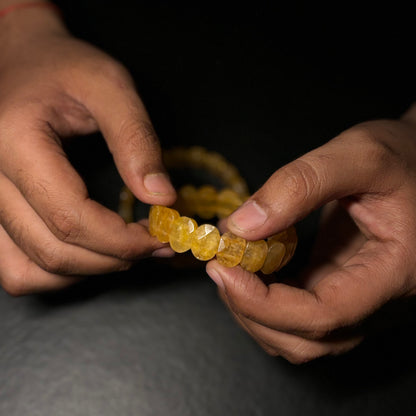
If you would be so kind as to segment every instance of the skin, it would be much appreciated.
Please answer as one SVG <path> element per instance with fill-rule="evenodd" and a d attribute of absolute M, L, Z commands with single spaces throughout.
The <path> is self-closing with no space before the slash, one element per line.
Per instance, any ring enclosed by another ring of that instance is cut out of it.
<path fill-rule="evenodd" d="M 324 206 L 321 228 L 310 266 L 299 278 L 266 285 L 260 277 L 236 267 L 231 269 L 224 268 L 215 261 L 208 263 L 207 272 L 218 285 L 220 295 L 240 325 L 271 355 L 283 357 L 293 363 L 303 363 L 322 356 L 339 354 L 347 351 L 359 344 L 365 335 L 362 324 L 386 303 L 416 294 L 416 150 L 416 107 L 412 106 L 400 120 L 382 120 L 363 123 L 345 131 L 327 143 L 276 171 L 264 185 L 241 207 L 227 219 L 226 227 L 235 234 L 250 240 L 265 238 L 294 224 L 318 208 Z"/>
<path fill-rule="evenodd" d="M 66 138 L 101 131 L 113 156 L 117 167 L 125 183 L 139 199 L 146 203 L 168 205 L 173 203 L 176 196 L 161 161 L 160 146 L 148 115 L 136 91 L 132 78 L 124 67 L 101 51 L 71 36 L 55 12 L 45 8 L 28 8 L 15 11 L 0 19 L 0 92 L 0 285 L 13 296 L 61 288 L 80 280 L 80 276 L 124 270 L 137 260 L 150 255 L 169 256 L 172 252 L 149 235 L 144 223 L 126 224 L 118 215 L 90 199 L 85 185 L 67 159 L 61 144 Z M 0 10 L 16 2 L 0 1 Z"/>

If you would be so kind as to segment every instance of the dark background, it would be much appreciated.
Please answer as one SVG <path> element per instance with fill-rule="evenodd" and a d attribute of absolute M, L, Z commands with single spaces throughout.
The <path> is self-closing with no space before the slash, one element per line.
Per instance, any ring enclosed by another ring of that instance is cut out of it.
<path fill-rule="evenodd" d="M 147 259 L 126 273 L 91 278 L 61 293 L 13 299 L 0 290 L 0 416 L 41 415 L 145 415 L 352 415 L 414 415 L 413 393 L 416 385 L 416 343 L 412 337 L 415 321 L 415 306 L 413 302 L 382 312 L 381 329 L 353 352 L 338 358 L 326 358 L 298 367 L 266 355 L 234 322 L 218 298 L 215 287 L 202 268 L 185 270 Z M 238 167 L 254 192 L 277 168 L 355 124 L 370 119 L 399 117 L 414 100 L 414 23 L 408 22 L 410 13 L 397 2 L 387 8 L 338 3 L 330 8 L 312 4 L 292 3 L 277 7 L 274 2 L 253 2 L 246 6 L 237 3 L 148 1 L 124 2 L 58 1 L 72 33 L 106 50 L 130 69 L 164 147 L 197 144 L 221 153 Z M 93 197 L 115 210 L 121 181 L 100 135 L 94 135 L 73 141 L 67 148 L 70 158 L 85 179 Z M 317 212 L 297 225 L 301 243 L 294 260 L 281 274 L 290 276 L 305 264 L 316 230 L 318 216 Z"/>

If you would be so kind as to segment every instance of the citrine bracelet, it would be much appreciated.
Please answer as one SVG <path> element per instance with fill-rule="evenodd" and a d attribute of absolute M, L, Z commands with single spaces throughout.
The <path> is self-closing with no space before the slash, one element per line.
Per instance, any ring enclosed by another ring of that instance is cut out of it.
<path fill-rule="evenodd" d="M 269 274 L 280 269 L 290 261 L 296 249 L 297 239 L 295 228 L 291 227 L 265 240 L 248 241 L 229 232 L 220 235 L 219 229 L 211 224 L 203 224 L 199 226 L 195 220 L 189 216 L 196 215 L 203 219 L 210 219 L 214 217 L 223 218 L 228 216 L 240 206 L 248 197 L 247 185 L 236 168 L 217 153 L 207 151 L 200 147 L 192 147 L 188 149 L 173 149 L 164 153 L 164 161 L 168 169 L 189 167 L 203 169 L 217 176 L 227 187 L 218 192 L 213 186 L 207 185 L 197 188 L 187 184 L 178 191 L 178 200 L 172 208 L 161 206 L 151 206 L 149 214 L 149 233 L 163 243 L 169 243 L 172 249 L 179 254 L 190 250 L 197 259 L 205 261 L 215 258 L 221 264 L 227 267 L 233 267 L 238 265 L 251 272 L 260 271 L 265 274 Z M 126 221 L 133 221 L 133 206 L 135 199 L 132 193 L 125 187 L 120 194 L 120 203 L 119 212 Z M 181 217 L 179 211 L 186 215 Z"/>

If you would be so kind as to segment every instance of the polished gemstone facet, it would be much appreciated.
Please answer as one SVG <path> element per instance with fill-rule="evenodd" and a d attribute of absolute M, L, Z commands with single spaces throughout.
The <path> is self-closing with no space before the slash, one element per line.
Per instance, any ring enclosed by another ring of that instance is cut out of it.
<path fill-rule="evenodd" d="M 192 241 L 192 233 L 196 230 L 198 226 L 194 219 L 187 217 L 183 216 L 174 220 L 171 229 L 169 237 L 169 242 L 171 247 L 175 252 L 182 253 L 190 249 Z"/>
<path fill-rule="evenodd" d="M 240 262 L 243 256 L 245 250 L 246 244 L 246 240 L 233 234 L 229 232 L 225 232 L 221 237 L 216 258 L 219 263 L 227 267 L 232 267 L 237 266 Z"/>
<path fill-rule="evenodd" d="M 197 259 L 206 261 L 213 258 L 217 252 L 220 239 L 220 234 L 217 228 L 210 224 L 203 224 L 196 229 L 192 235 L 192 242 L 191 249 L 193 254 Z"/>
<path fill-rule="evenodd" d="M 157 237 L 160 242 L 165 243 L 169 242 L 169 236 L 171 229 L 172 224 L 175 219 L 179 217 L 179 214 L 176 210 L 162 206 L 152 206 L 149 215 L 149 230 L 150 234 Z"/>
<path fill-rule="evenodd" d="M 286 250 L 285 244 L 275 239 L 272 238 L 267 241 L 268 248 L 268 252 L 263 266 L 261 270 L 264 274 L 270 274 L 277 270 L 280 266 L 284 257 Z"/>
<path fill-rule="evenodd" d="M 243 257 L 240 263 L 241 267 L 253 273 L 256 272 L 262 268 L 266 258 L 268 251 L 268 246 L 265 240 L 259 240 L 257 241 L 248 241 L 246 247 Z"/>

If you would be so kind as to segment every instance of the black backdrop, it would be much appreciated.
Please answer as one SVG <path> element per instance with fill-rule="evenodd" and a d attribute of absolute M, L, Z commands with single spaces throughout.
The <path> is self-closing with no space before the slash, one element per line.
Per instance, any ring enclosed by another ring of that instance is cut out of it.
<path fill-rule="evenodd" d="M 159 262 L 144 261 L 126 273 L 95 277 L 61 293 L 13 299 L 0 290 L 0 415 L 16 416 L 35 415 L 292 415 L 309 414 L 332 415 L 414 414 L 413 393 L 416 382 L 415 343 L 411 335 L 416 318 L 412 302 L 383 315 L 381 330 L 353 352 L 339 358 L 328 358 L 297 367 L 266 355 L 233 321 L 217 297 L 215 287 L 202 269 L 181 270 Z M 124 2 L 57 1 L 72 32 L 104 49 L 125 64 L 132 73 L 164 147 L 198 144 L 219 152 L 237 165 L 253 190 L 260 186 L 274 170 L 301 154 L 321 144 L 355 123 L 370 119 L 399 116 L 414 99 L 412 52 L 414 48 L 414 29 L 407 22 L 408 11 L 396 4 L 385 9 L 338 4 L 328 9 L 315 4 L 275 6 L 274 2 L 257 2 L 244 6 L 237 3 L 148 1 Z M 67 147 L 68 154 L 85 179 L 93 197 L 115 210 L 121 183 L 101 136 L 93 135 L 70 142 Z M 299 224 L 300 245 L 294 261 L 284 273 L 294 273 L 306 262 L 316 229 L 317 212 Z"/>

